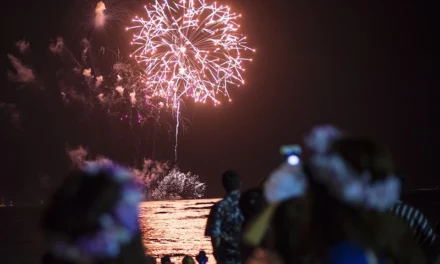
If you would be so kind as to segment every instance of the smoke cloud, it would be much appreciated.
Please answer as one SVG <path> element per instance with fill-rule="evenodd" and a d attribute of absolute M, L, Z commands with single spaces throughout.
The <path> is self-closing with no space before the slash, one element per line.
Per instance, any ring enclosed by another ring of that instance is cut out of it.
<path fill-rule="evenodd" d="M 51 43 L 49 46 L 49 50 L 54 54 L 57 55 L 61 54 L 64 48 L 64 41 L 62 37 L 58 37 L 55 43 Z"/>
<path fill-rule="evenodd" d="M 124 89 L 122 86 L 118 86 L 114 89 L 122 96 L 123 95 Z"/>
<path fill-rule="evenodd" d="M 15 128 L 20 129 L 21 129 L 21 117 L 20 112 L 16 106 L 15 104 L 11 104 L 0 102 L 0 109 L 1 111 L 6 113 L 7 117 L 9 117 L 9 120 L 10 122 Z"/>
<path fill-rule="evenodd" d="M 206 190 L 206 184 L 200 181 L 198 175 L 195 175 L 190 172 L 186 173 L 181 172 L 178 167 L 171 166 L 169 162 L 154 161 L 150 159 L 145 159 L 141 169 L 130 167 L 127 169 L 131 170 L 137 181 L 143 185 L 147 191 L 147 198 L 152 200 L 175 199 L 190 199 L 203 197 Z M 108 163 L 113 161 L 105 157 L 101 156 L 95 159 L 87 159 L 88 151 L 80 145 L 78 148 L 69 150 L 67 152 L 75 168 L 80 168 L 89 163 Z"/>
<path fill-rule="evenodd" d="M 23 54 L 24 53 L 28 50 L 30 49 L 30 43 L 24 40 L 19 40 L 21 41 L 16 42 L 16 46 L 20 52 L 21 53 Z"/>
<path fill-rule="evenodd" d="M 96 84 L 95 82 L 96 87 L 99 87 L 103 81 L 103 76 L 100 76 L 96 77 Z"/>
<path fill-rule="evenodd" d="M 19 59 L 14 56 L 10 54 L 6 55 L 10 61 L 16 72 L 16 74 L 10 71 L 8 71 L 8 76 L 11 81 L 22 83 L 29 83 L 35 81 L 35 76 L 33 71 L 22 63 Z"/>
<path fill-rule="evenodd" d="M 75 149 L 67 150 L 67 154 L 72 162 L 73 165 L 78 168 L 83 166 L 86 160 L 88 153 L 87 149 L 86 149 L 81 146 L 79 146 L 79 147 Z"/>
<path fill-rule="evenodd" d="M 87 78 L 91 78 L 93 77 L 91 73 L 91 69 L 89 67 L 88 69 L 84 69 L 83 72 L 83 76 L 85 76 Z"/>
<path fill-rule="evenodd" d="M 133 105 L 136 104 L 136 97 L 135 99 L 136 93 L 134 92 L 132 92 L 128 95 L 130 96 L 130 100 Z"/>
<path fill-rule="evenodd" d="M 89 50 L 90 46 L 90 41 L 84 38 L 81 43 L 82 43 L 83 48 L 82 55 L 82 59 L 85 63 L 87 59 L 87 54 Z"/>

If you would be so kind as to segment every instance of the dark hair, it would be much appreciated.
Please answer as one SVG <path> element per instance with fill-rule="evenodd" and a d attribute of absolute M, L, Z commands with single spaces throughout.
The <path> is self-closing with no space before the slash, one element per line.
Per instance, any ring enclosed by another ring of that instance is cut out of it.
<path fill-rule="evenodd" d="M 313 242 L 309 245 L 316 256 L 323 256 L 333 246 L 343 241 L 349 241 L 357 243 L 366 248 L 370 248 L 387 258 L 398 263 L 424 263 L 423 255 L 412 237 L 411 232 L 402 221 L 390 213 L 379 213 L 346 205 L 329 194 L 326 186 L 316 182 L 307 164 L 304 171 L 310 176 L 310 184 L 309 193 L 312 205 L 311 212 L 311 223 L 309 230 Z M 372 181 L 382 179 L 394 171 L 390 155 L 379 145 L 369 140 L 356 138 L 342 138 L 333 144 L 331 151 L 339 155 L 357 172 L 369 171 L 372 176 Z"/>
<path fill-rule="evenodd" d="M 82 171 L 77 170 L 70 173 L 62 185 L 55 193 L 42 217 L 41 225 L 44 232 L 48 238 L 52 235 L 61 235 L 72 241 L 81 236 L 93 233 L 99 230 L 99 218 L 102 213 L 110 212 L 120 198 L 121 188 L 120 184 L 114 181 L 104 173 L 99 174 L 91 177 Z M 113 264 L 126 263 L 146 263 L 145 252 L 141 239 L 139 231 L 127 245 L 121 247 L 121 252 L 115 259 L 105 259 L 94 262 L 96 263 L 109 263 Z M 61 260 L 49 253 L 44 258 L 45 263 L 74 263 L 69 261 Z"/>
<path fill-rule="evenodd" d="M 308 210 L 307 203 L 308 200 L 304 198 L 294 198 L 282 202 L 277 209 L 272 219 L 271 228 L 273 235 L 274 250 L 281 256 L 285 263 L 303 263 L 302 258 L 305 254 L 305 244 L 302 244 L 306 239 L 309 212 L 306 211 Z"/>
<path fill-rule="evenodd" d="M 240 177 L 237 172 L 236 172 L 233 170 L 228 170 L 224 172 L 222 176 L 222 182 L 224 189 L 228 192 L 235 191 L 233 190 L 238 190 L 240 187 Z"/>
<path fill-rule="evenodd" d="M 240 210 L 244 218 L 243 226 L 243 230 L 246 230 L 247 227 L 258 214 L 263 211 L 267 203 L 264 196 L 263 189 L 259 187 L 247 190 L 241 194 L 239 204 Z M 255 248 L 246 244 L 247 243 L 240 243 L 240 254 L 242 259 L 242 263 L 245 263 L 248 257 L 251 255 Z M 264 248 L 266 241 L 264 237 L 263 240 L 259 246 Z"/>
<path fill-rule="evenodd" d="M 259 180 L 258 185 L 259 188 L 264 188 L 265 185 L 268 179 L 268 177 L 266 176 L 264 177 L 263 177 Z"/>
<path fill-rule="evenodd" d="M 208 257 L 206 256 L 206 252 L 204 251 L 199 251 L 199 253 L 196 257 L 197 262 L 202 263 L 202 262 L 205 263 L 208 261 Z"/>
<path fill-rule="evenodd" d="M 330 151 L 340 155 L 353 169 L 359 173 L 366 171 L 371 172 L 373 181 L 378 179 L 382 179 L 386 177 L 391 173 L 394 172 L 394 167 L 393 162 L 388 150 L 372 141 L 360 138 L 344 138 L 334 142 Z"/>
<path fill-rule="evenodd" d="M 165 256 L 161 258 L 161 264 L 167 264 L 171 263 L 171 260 L 169 255 L 165 255 Z"/>
<path fill-rule="evenodd" d="M 195 264 L 195 263 L 194 259 L 190 256 L 186 255 L 186 257 L 185 255 L 182 261 L 182 264 Z"/>
<path fill-rule="evenodd" d="M 253 188 L 242 192 L 242 193 L 240 197 L 239 204 L 240 209 L 244 218 L 244 224 L 245 224 L 257 214 L 262 211 L 262 209 L 266 206 L 266 202 L 262 188 Z"/>

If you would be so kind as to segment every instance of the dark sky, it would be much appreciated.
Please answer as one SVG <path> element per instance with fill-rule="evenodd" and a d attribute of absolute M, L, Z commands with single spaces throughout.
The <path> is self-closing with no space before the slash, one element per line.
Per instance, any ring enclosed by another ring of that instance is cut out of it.
<path fill-rule="evenodd" d="M 234 102 L 215 108 L 209 105 L 188 105 L 182 113 L 191 122 L 179 139 L 179 164 L 182 170 L 197 173 L 208 183 L 207 197 L 221 197 L 220 176 L 225 169 L 234 168 L 241 173 L 246 188 L 256 184 L 260 178 L 267 175 L 279 162 L 278 149 L 280 145 L 299 142 L 307 131 L 316 124 L 331 123 L 356 135 L 368 136 L 388 146 L 394 155 L 398 172 L 407 177 L 408 188 L 430 188 L 440 185 L 440 178 L 434 171 L 434 148 L 439 146 L 438 131 L 437 101 L 434 95 L 439 86 L 439 76 L 432 65 L 439 60 L 435 55 L 439 46 L 434 44 L 440 23 L 434 20 L 437 15 L 436 9 L 423 1 L 326 1 L 301 1 L 237 0 L 233 6 L 243 13 L 242 30 L 247 34 L 250 44 L 257 49 L 253 63 L 247 66 L 245 87 L 230 90 Z M 42 76 L 34 86 L 19 87 L 6 81 L 6 68 L 0 93 L 0 103 L 14 103 L 20 113 L 20 128 L 13 125 L 6 109 L 1 109 L 1 141 L 2 151 L 0 183 L 0 194 L 22 202 L 27 202 L 44 197 L 64 176 L 69 165 L 65 152 L 66 148 L 82 145 L 95 155 L 104 155 L 123 163 L 131 165 L 152 154 L 151 126 L 132 126 L 107 118 L 103 111 L 94 111 L 79 107 L 66 107 L 60 99 L 55 77 L 56 67 L 52 65 L 47 48 L 50 40 L 62 35 L 73 48 L 84 37 L 88 37 L 84 1 L 32 1 L 16 0 L 3 3 L 3 61 L 5 67 L 12 69 L 5 55 L 17 53 L 13 43 L 24 37 L 31 43 L 31 54 L 26 58 Z M 169 138 L 162 127 L 161 134 L 156 141 L 155 157 L 161 159 L 173 159 L 174 144 L 172 132 Z M 109 31 L 109 46 L 119 46 L 123 52 L 128 52 L 123 28 L 127 23 L 115 23 Z M 113 0 L 114 5 L 127 13 L 137 9 L 136 0 L 122 5 Z M 41 181 L 43 175 L 49 175 L 49 180 Z"/>

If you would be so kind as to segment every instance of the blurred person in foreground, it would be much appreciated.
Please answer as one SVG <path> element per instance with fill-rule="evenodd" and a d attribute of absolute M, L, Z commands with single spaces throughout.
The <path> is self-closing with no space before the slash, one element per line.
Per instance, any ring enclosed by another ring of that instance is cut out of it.
<path fill-rule="evenodd" d="M 42 227 L 46 239 L 48 252 L 43 259 L 43 264 L 99 264 L 148 263 L 142 243 L 138 222 L 138 205 L 144 196 L 139 187 L 133 179 L 129 171 L 108 161 L 87 163 L 83 169 L 73 171 L 54 195 L 42 219 Z"/>
<path fill-rule="evenodd" d="M 432 226 L 428 220 L 422 212 L 416 208 L 400 200 L 391 206 L 390 211 L 395 215 L 405 221 L 407 225 L 412 231 L 417 244 L 422 248 L 427 255 L 431 256 L 438 253 L 438 249 L 435 248 L 434 243 L 435 245 L 436 236 L 435 232 Z M 400 179 L 402 185 L 404 184 L 404 180 L 402 176 Z"/>
<path fill-rule="evenodd" d="M 294 202 L 294 207 L 286 205 L 290 200 L 277 199 L 287 206 L 285 212 L 291 211 L 292 216 L 299 213 L 296 218 L 299 222 L 295 225 L 282 220 L 283 216 L 274 216 L 274 221 L 280 221 L 287 234 L 293 234 L 280 239 L 287 243 L 295 242 L 288 247 L 274 252 L 258 250 L 247 263 L 294 263 L 326 263 L 330 264 L 343 263 L 375 264 L 384 263 L 426 263 L 425 256 L 415 242 L 410 231 L 403 222 L 389 212 L 388 208 L 396 202 L 400 194 L 400 182 L 393 174 L 390 156 L 376 144 L 368 140 L 346 137 L 334 127 L 325 126 L 314 129 L 306 141 L 313 153 L 304 165 L 307 191 L 298 192 L 295 199 L 305 198 L 304 211 L 294 209 L 301 203 Z M 291 177 L 284 177 L 283 182 L 298 181 L 291 186 L 304 186 L 304 178 L 290 172 Z M 251 238 L 264 228 L 253 228 Z M 285 252 L 290 248 L 297 256 Z M 303 232 L 298 234 L 295 239 L 294 232 Z M 278 211 L 272 208 L 272 215 Z M 282 192 L 274 190 L 274 194 Z M 288 184 L 278 184 L 283 187 Z"/>
<path fill-rule="evenodd" d="M 249 248 L 253 249 L 253 255 L 249 257 L 246 263 L 302 263 L 302 258 L 305 254 L 301 253 L 301 247 L 302 237 L 305 232 L 307 219 L 305 194 L 307 189 L 307 180 L 302 170 L 302 163 L 299 159 L 293 163 L 286 157 L 281 165 L 275 170 L 271 174 L 264 183 L 262 194 L 264 201 L 263 208 L 260 207 L 258 212 L 254 215 L 253 219 L 249 219 L 247 225 L 246 223 L 242 242 Z M 295 154 L 299 157 L 299 153 Z"/>
<path fill-rule="evenodd" d="M 246 230 L 247 226 L 252 222 L 253 218 L 261 212 L 266 206 L 266 202 L 264 197 L 263 188 L 259 187 L 255 187 L 250 189 L 243 192 L 240 199 L 239 206 L 244 218 L 243 225 L 243 230 Z M 244 243 L 240 243 L 241 258 L 243 263 L 245 259 L 246 260 L 255 248 L 255 245 L 248 245 Z M 258 246 L 261 247 L 267 248 L 268 239 L 269 238 L 265 237 Z"/>
<path fill-rule="evenodd" d="M 226 192 L 226 196 L 220 201 L 213 205 L 209 214 L 205 232 L 205 236 L 211 237 L 214 256 L 218 264 L 232 264 L 241 263 L 239 246 L 243 221 L 243 217 L 239 207 L 240 191 L 239 191 L 241 183 L 239 175 L 234 170 L 229 170 L 223 173 L 222 178 L 223 186 Z"/>
<path fill-rule="evenodd" d="M 311 223 L 309 227 L 310 239 L 309 244 L 311 256 L 327 263 L 415 263 L 419 264 L 426 263 L 425 256 L 412 237 L 411 232 L 403 222 L 388 211 L 389 207 L 395 203 L 400 197 L 400 180 L 394 175 L 391 157 L 382 147 L 370 140 L 343 136 L 341 132 L 333 127 L 325 126 L 314 129 L 306 140 L 306 144 L 313 152 L 305 168 L 309 181 L 309 195 L 311 202 Z"/>

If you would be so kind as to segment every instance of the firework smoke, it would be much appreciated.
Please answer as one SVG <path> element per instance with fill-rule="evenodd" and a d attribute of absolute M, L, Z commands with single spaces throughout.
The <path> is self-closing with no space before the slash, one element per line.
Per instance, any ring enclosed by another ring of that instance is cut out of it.
<path fill-rule="evenodd" d="M 5 113 L 8 117 L 10 122 L 15 128 L 20 129 L 21 129 L 21 119 L 20 112 L 15 104 L 11 104 L 0 102 L 0 110 Z"/>
<path fill-rule="evenodd" d="M 100 76 L 96 77 L 96 84 L 95 82 L 96 87 L 99 87 L 103 81 L 103 76 Z"/>
<path fill-rule="evenodd" d="M 104 12 L 106 9 L 106 7 L 104 3 L 105 2 L 99 1 L 96 6 L 95 9 L 95 27 L 100 27 L 104 26 L 105 22 L 105 16 Z"/>
<path fill-rule="evenodd" d="M 16 74 L 10 71 L 8 71 L 8 76 L 10 80 L 15 82 L 22 83 L 29 83 L 35 81 L 35 76 L 33 71 L 22 63 L 19 59 L 14 56 L 10 54 L 6 55 L 10 61 L 16 72 Z"/>
<path fill-rule="evenodd" d="M 124 90 L 125 89 L 121 86 L 118 86 L 114 89 L 122 96 L 123 96 Z"/>
<path fill-rule="evenodd" d="M 94 77 L 93 76 L 91 73 L 91 69 L 89 67 L 88 69 L 84 69 L 83 72 L 83 76 L 84 76 L 89 79 L 90 78 Z"/>
<path fill-rule="evenodd" d="M 205 192 L 206 188 L 206 184 L 200 182 L 198 175 L 194 175 L 189 172 L 185 173 L 180 172 L 178 169 L 174 168 L 159 182 L 157 187 L 151 191 L 151 196 L 158 200 L 173 199 L 187 199 L 202 198 Z"/>
<path fill-rule="evenodd" d="M 171 166 L 169 162 L 162 162 L 145 159 L 141 169 L 129 168 L 133 173 L 136 178 L 145 188 L 148 194 L 148 198 L 153 200 L 174 199 L 184 199 L 203 198 L 206 188 L 206 184 L 200 181 L 198 175 L 194 175 L 190 172 L 186 173 L 181 172 L 179 168 Z M 74 167 L 81 168 L 86 164 L 91 163 L 104 163 L 113 162 L 109 159 L 101 156 L 96 159 L 92 160 L 87 159 L 88 153 L 86 149 L 80 146 L 76 149 L 68 150 L 67 153 L 71 160 Z"/>
<path fill-rule="evenodd" d="M 129 95 L 130 97 L 130 101 L 132 104 L 133 105 L 137 104 L 136 103 L 136 93 L 135 92 L 131 92 Z"/>
<path fill-rule="evenodd" d="M 16 42 L 16 47 L 19 49 L 20 53 L 24 53 L 28 50 L 30 49 L 30 43 L 24 40 L 19 40 L 21 41 Z"/>
<path fill-rule="evenodd" d="M 57 55 L 61 54 L 64 48 L 64 42 L 63 38 L 59 37 L 58 37 L 55 43 L 51 43 L 49 47 L 49 49 L 53 54 Z"/>
<path fill-rule="evenodd" d="M 71 149 L 66 151 L 71 161 L 75 167 L 81 167 L 84 163 L 88 154 L 88 153 L 87 149 L 86 149 L 81 146 L 79 146 L 79 147 L 75 149 Z"/>
<path fill-rule="evenodd" d="M 82 59 L 84 63 L 87 63 L 87 54 L 90 48 L 90 41 L 85 38 L 81 41 L 81 43 L 83 47 L 82 55 Z"/>

